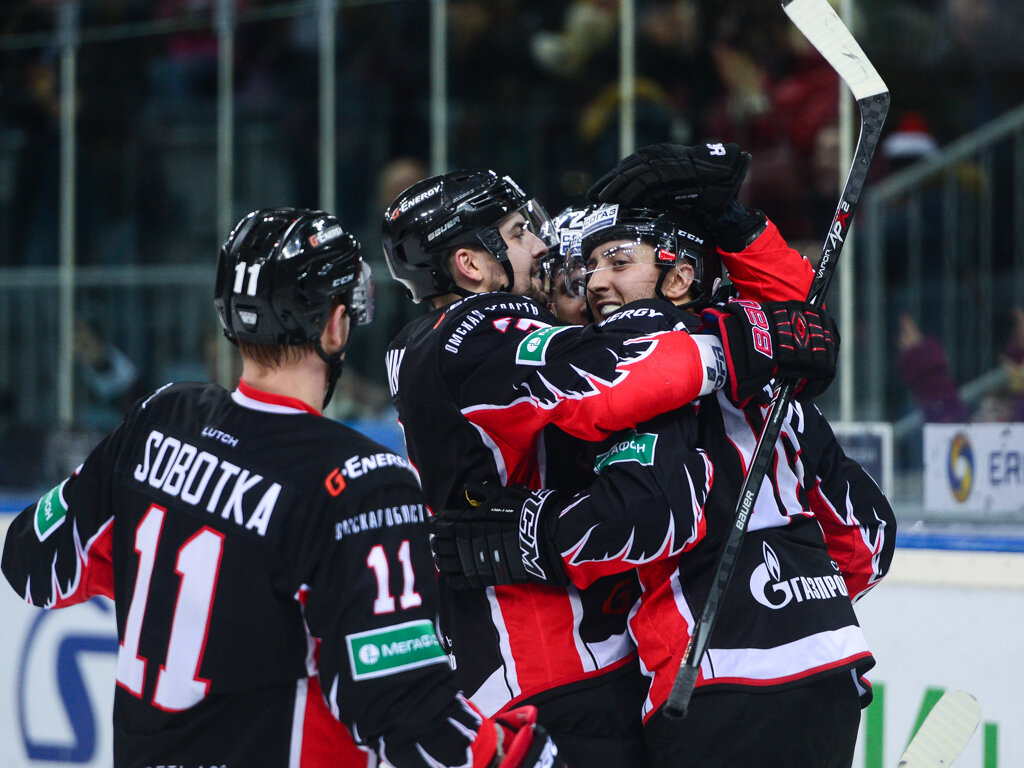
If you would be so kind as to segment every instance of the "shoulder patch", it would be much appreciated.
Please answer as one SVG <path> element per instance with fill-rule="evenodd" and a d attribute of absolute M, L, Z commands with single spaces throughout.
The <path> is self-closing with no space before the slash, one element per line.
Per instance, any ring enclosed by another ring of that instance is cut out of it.
<path fill-rule="evenodd" d="M 568 330 L 574 326 L 557 326 L 542 328 L 534 331 L 525 336 L 518 346 L 515 360 L 516 364 L 525 365 L 541 366 L 546 364 L 546 352 L 552 339 L 557 333 Z"/>
<path fill-rule="evenodd" d="M 443 651 L 435 633 L 434 626 L 429 620 L 423 619 L 346 636 L 353 681 L 390 675 L 435 663 L 447 663 L 447 656 Z"/>
<path fill-rule="evenodd" d="M 39 541 L 43 541 L 65 521 L 67 510 L 67 504 L 63 497 L 63 488 L 68 480 L 64 480 L 60 485 L 50 490 L 37 502 L 34 523 L 35 532 Z"/>
<path fill-rule="evenodd" d="M 649 466 L 654 464 L 656 446 L 658 435 L 649 433 L 637 433 L 634 429 L 622 440 L 618 442 L 608 451 L 595 458 L 594 472 L 598 474 L 609 465 L 616 463 L 629 462 L 637 462 L 643 465 Z"/>

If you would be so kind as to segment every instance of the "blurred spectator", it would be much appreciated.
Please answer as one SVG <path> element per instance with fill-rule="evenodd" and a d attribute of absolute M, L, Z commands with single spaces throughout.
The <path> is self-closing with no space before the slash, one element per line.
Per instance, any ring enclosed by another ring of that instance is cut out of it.
<path fill-rule="evenodd" d="M 885 213 L 885 260 L 886 280 L 894 286 L 902 285 L 907 278 L 907 271 L 910 267 L 909 253 L 911 238 L 914 238 L 914 247 L 921 253 L 943 253 L 944 186 L 947 179 L 942 175 L 933 175 L 922 181 L 909 193 L 893 198 Z M 915 109 L 893 114 L 894 128 L 879 142 L 877 172 L 883 178 L 906 168 L 937 153 L 939 144 L 923 114 Z M 981 189 L 980 172 L 975 165 L 964 161 L 956 170 L 957 180 L 966 208 L 975 204 L 974 195 Z M 973 222 L 962 217 L 957 225 L 970 226 Z"/>
<path fill-rule="evenodd" d="M 668 139 L 681 144 L 692 144 L 713 133 L 707 124 L 709 114 L 724 92 L 711 51 L 714 40 L 712 21 L 715 15 L 708 3 L 697 0 L 670 0 L 647 4 L 638 9 L 637 66 L 639 74 L 656 82 L 666 91 L 670 113 L 669 135 L 656 141 Z"/>
<path fill-rule="evenodd" d="M 535 34 L 530 41 L 533 57 L 542 68 L 553 75 L 567 79 L 574 79 L 585 72 L 593 55 L 609 47 L 616 38 L 617 30 L 617 13 L 616 3 L 605 0 L 576 0 L 568 6 L 562 27 L 556 31 L 543 30 Z"/>
<path fill-rule="evenodd" d="M 74 351 L 77 375 L 80 385 L 77 394 L 81 400 L 76 409 L 79 424 L 107 432 L 117 426 L 130 406 L 141 393 L 138 368 L 123 351 L 106 341 L 83 318 L 76 321 Z"/>
<path fill-rule="evenodd" d="M 708 122 L 715 136 L 739 143 L 756 158 L 741 195 L 746 205 L 763 209 L 789 238 L 818 238 L 822 225 L 805 206 L 814 175 L 810 164 L 822 129 L 838 120 L 838 74 L 790 23 L 783 13 L 765 16 L 762 10 L 751 14 L 746 8 L 732 5 L 729 13 L 718 18 L 711 51 L 723 89 Z"/>
<path fill-rule="evenodd" d="M 904 382 L 924 416 L 927 423 L 999 422 L 1024 422 L 1024 308 L 1013 307 L 1013 330 L 1000 361 L 1006 374 L 1006 383 L 986 395 L 973 413 L 961 397 L 950 371 L 947 356 L 941 344 L 936 338 L 923 334 L 915 320 L 906 312 L 899 316 L 898 348 L 899 352 L 898 368 Z"/>
<path fill-rule="evenodd" d="M 57 74 L 59 62 L 53 50 L 45 49 L 16 57 L 5 62 L 4 79 L 11 83 L 19 83 L 21 87 L 4 87 L 5 116 L 22 138 L 21 149 L 15 157 L 11 219 L 21 224 L 12 228 L 12 247 L 10 256 L 1 260 L 15 265 L 33 266 L 56 265 L 58 257 L 58 236 L 59 164 L 59 125 L 60 105 Z"/>
<path fill-rule="evenodd" d="M 376 236 L 379 237 L 380 218 L 387 207 L 400 193 L 413 184 L 427 177 L 429 172 L 425 163 L 417 157 L 398 157 L 391 160 L 382 167 L 378 173 L 371 217 Z M 379 257 L 380 253 L 374 252 L 373 256 Z"/>
<path fill-rule="evenodd" d="M 819 129 L 814 139 L 804 194 L 803 208 L 806 216 L 809 230 L 803 236 L 808 236 L 815 232 L 823 237 L 835 214 L 838 203 L 842 181 L 840 174 L 840 130 L 837 122 L 828 122 Z"/>
<path fill-rule="evenodd" d="M 149 65 L 150 93 L 168 113 L 182 109 L 194 109 L 199 102 L 212 100 L 216 95 L 218 42 L 216 33 L 212 26 L 214 5 L 213 0 L 157 0 L 153 17 L 158 20 L 178 20 L 198 17 L 205 22 L 201 28 L 182 30 L 160 39 L 166 43 L 162 54 L 153 58 Z"/>
<path fill-rule="evenodd" d="M 885 161 L 889 172 L 895 172 L 933 154 L 938 151 L 938 143 L 930 131 L 922 114 L 914 109 L 903 113 L 895 129 L 880 142 L 881 154 Z"/>
<path fill-rule="evenodd" d="M 916 321 L 907 313 L 902 313 L 897 320 L 899 324 L 897 345 L 899 352 L 898 368 L 904 381 L 924 415 L 925 421 L 932 423 L 965 422 L 969 420 L 969 409 L 960 398 L 956 384 L 950 373 L 947 357 L 940 341 L 935 337 L 923 335 Z"/>

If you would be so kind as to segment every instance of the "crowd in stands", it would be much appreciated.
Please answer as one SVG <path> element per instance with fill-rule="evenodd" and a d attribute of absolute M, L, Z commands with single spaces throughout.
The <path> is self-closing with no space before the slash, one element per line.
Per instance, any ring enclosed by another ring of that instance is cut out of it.
<path fill-rule="evenodd" d="M 80 0 L 81 43 L 78 49 L 76 259 L 83 266 L 207 262 L 216 243 L 214 208 L 218 33 L 216 0 Z M 742 194 L 745 205 L 764 209 L 792 242 L 818 242 L 834 210 L 838 185 L 838 77 L 774 4 L 727 0 L 639 0 L 636 5 L 636 146 L 666 140 L 692 144 L 708 137 L 737 142 L 757 158 Z M 451 0 L 448 4 L 448 162 L 451 167 L 487 166 L 507 171 L 537 194 L 553 213 L 578 199 L 597 171 L 618 159 L 618 0 Z M 415 0 L 340 4 L 337 14 L 337 211 L 365 240 L 368 261 L 385 270 L 375 240 L 381 205 L 402 184 L 430 170 L 430 4 Z M 1024 7 L 1010 0 L 859 0 L 851 25 L 896 97 L 886 133 L 918 126 L 936 148 L 1024 101 L 1024 50 L 1016 42 L 1024 28 Z M 319 7 L 271 0 L 236 0 L 234 82 L 236 134 L 235 196 L 240 211 L 265 205 L 268 195 L 301 207 L 319 205 Z M 58 263 L 60 52 L 56 35 L 62 0 L 5 0 L 0 8 L 0 169 L 0 267 Z M 396 302 L 392 319 L 385 307 L 372 337 L 351 351 L 356 359 L 379 352 L 392 332 L 409 320 L 407 304 Z M 899 148 L 876 157 L 873 178 L 897 168 L 906 156 Z M 139 371 L 144 386 L 156 372 Z M 359 387 L 352 398 L 375 390 Z"/>

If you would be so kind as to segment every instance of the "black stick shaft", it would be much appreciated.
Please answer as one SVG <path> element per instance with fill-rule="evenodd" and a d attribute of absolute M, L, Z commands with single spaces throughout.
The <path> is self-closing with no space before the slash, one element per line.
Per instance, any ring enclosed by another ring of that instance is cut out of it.
<path fill-rule="evenodd" d="M 691 636 L 665 708 L 666 715 L 672 718 L 684 718 L 698 677 L 701 661 L 708 646 L 721 603 L 733 574 L 757 495 L 765 478 L 783 422 L 793 398 L 796 381 L 784 380 L 780 385 L 772 401 L 747 474 L 742 485 L 732 525 L 719 558 L 709 594 Z M 861 130 L 852 165 L 824 245 L 822 256 L 808 295 L 808 302 L 815 306 L 821 306 L 835 272 L 840 252 L 846 239 L 889 104 L 889 93 L 885 92 L 858 101 L 861 117 Z"/>

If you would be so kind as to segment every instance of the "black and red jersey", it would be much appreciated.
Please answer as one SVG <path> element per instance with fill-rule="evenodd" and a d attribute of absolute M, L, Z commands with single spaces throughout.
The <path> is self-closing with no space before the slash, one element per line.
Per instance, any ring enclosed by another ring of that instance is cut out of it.
<path fill-rule="evenodd" d="M 759 491 L 734 575 L 724 599 L 696 685 L 768 688 L 790 685 L 815 676 L 850 669 L 862 674 L 874 664 L 851 603 L 886 574 L 895 548 L 895 516 L 885 497 L 863 469 L 844 454 L 827 422 L 813 404 L 796 402 L 789 408 L 769 471 Z M 556 542 L 572 582 L 584 589 L 592 580 L 636 569 L 643 592 L 629 622 L 650 687 L 643 714 L 648 718 L 668 697 L 692 628 L 703 607 L 722 545 L 731 525 L 739 491 L 763 425 L 764 414 L 757 405 L 738 410 L 721 392 L 612 437 L 599 451 L 593 466 L 598 476 L 589 493 L 566 507 L 559 519 Z M 630 325 L 639 332 L 697 319 L 658 300 L 630 304 L 620 312 L 633 312 Z"/>
<path fill-rule="evenodd" d="M 436 580 L 423 526 L 429 513 L 407 461 L 349 428 L 319 416 L 299 401 L 258 392 L 242 382 L 233 394 L 214 385 L 170 384 L 140 401 L 73 475 L 13 520 L 4 548 L 2 566 L 7 580 L 30 605 L 57 609 L 101 594 L 115 601 L 119 647 L 115 701 L 115 766 L 168 765 L 364 766 L 372 757 L 357 748 L 341 723 L 360 741 L 395 766 L 463 765 L 479 720 L 460 697 L 436 633 Z"/>
<path fill-rule="evenodd" d="M 554 316 L 527 298 L 505 293 L 476 294 L 419 318 L 404 329 L 388 348 L 387 363 L 392 395 L 404 431 L 410 459 L 418 471 L 428 504 L 440 510 L 466 485 L 483 481 L 521 483 L 538 489 L 547 483 L 548 465 L 543 432 L 550 425 L 581 439 L 597 440 L 666 409 L 677 407 L 721 384 L 721 371 L 714 365 L 717 340 L 674 331 L 640 336 L 605 327 L 558 326 Z M 628 662 L 634 653 L 625 630 L 626 603 L 621 599 L 622 579 L 602 580 L 584 591 L 544 586 L 498 587 L 475 593 L 457 593 L 442 586 L 442 630 L 453 651 L 460 682 L 468 695 L 487 714 L 537 693 L 608 672 Z"/>

